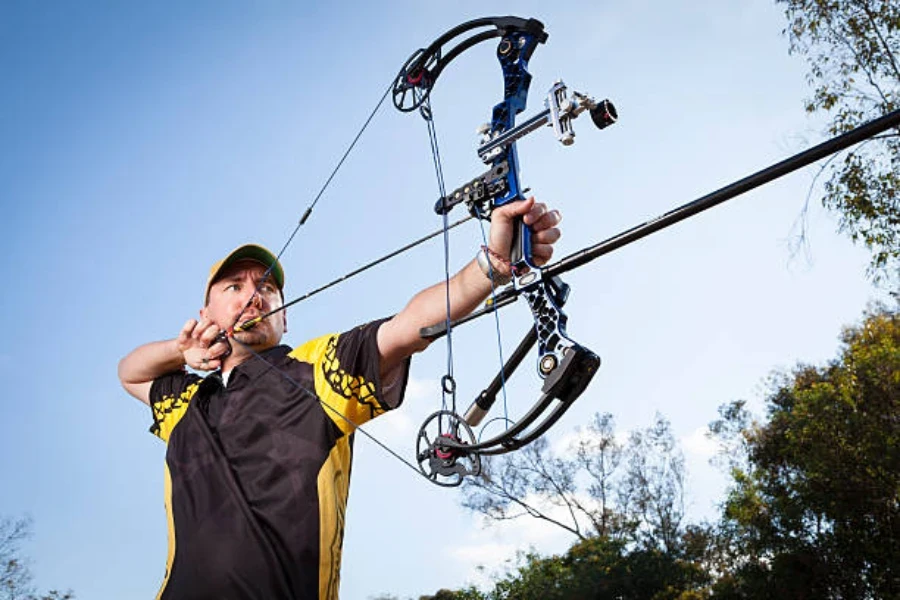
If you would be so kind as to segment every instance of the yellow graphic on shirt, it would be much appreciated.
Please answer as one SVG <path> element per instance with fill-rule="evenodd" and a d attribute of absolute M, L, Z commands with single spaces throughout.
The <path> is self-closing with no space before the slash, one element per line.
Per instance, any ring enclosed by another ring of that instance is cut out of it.
<path fill-rule="evenodd" d="M 360 425 L 386 411 L 377 399 L 375 382 L 368 381 L 362 376 L 349 374 L 341 365 L 337 355 L 339 335 L 327 335 L 310 341 L 292 351 L 290 357 L 312 364 L 314 372 L 315 389 L 326 412 L 344 433 L 351 433 L 356 425 Z"/>
<path fill-rule="evenodd" d="M 198 389 L 198 384 L 194 383 L 188 386 L 184 391 L 177 395 L 165 395 L 160 401 L 151 403 L 154 422 L 149 431 L 167 443 L 174 428 L 185 414 L 192 398 Z"/>
<path fill-rule="evenodd" d="M 167 464 L 165 466 L 164 479 L 164 499 L 167 519 L 168 531 L 168 550 L 165 575 L 156 599 L 159 600 L 164 592 L 172 571 L 175 551 L 175 538 L 174 517 L 172 509 L 172 483 L 171 474 Z"/>
<path fill-rule="evenodd" d="M 340 581 L 340 571 L 347 499 L 349 486 L 349 471 L 351 459 L 351 447 L 348 436 L 344 436 L 337 442 L 320 470 L 317 481 L 320 521 L 319 558 L 319 600 L 337 600 Z"/>

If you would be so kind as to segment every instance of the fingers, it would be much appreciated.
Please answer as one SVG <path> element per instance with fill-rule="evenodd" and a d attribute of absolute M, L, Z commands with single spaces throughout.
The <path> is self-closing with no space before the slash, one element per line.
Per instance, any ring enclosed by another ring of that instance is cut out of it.
<path fill-rule="evenodd" d="M 524 217 L 535 207 L 535 198 L 531 197 L 526 200 L 520 201 L 516 201 L 506 204 L 494 209 L 491 220 L 498 216 L 505 220 L 511 222 L 517 217 Z"/>
<path fill-rule="evenodd" d="M 550 226 L 545 229 L 538 230 L 532 229 L 532 243 L 549 244 L 554 244 L 561 238 L 561 230 L 554 226 Z"/>
<path fill-rule="evenodd" d="M 526 200 L 510 203 L 495 209 L 492 219 L 491 236 L 489 246 L 496 252 L 505 256 L 512 241 L 513 223 L 516 218 L 521 218 L 531 231 L 532 253 L 533 263 L 539 266 L 545 264 L 553 257 L 553 245 L 561 238 L 561 232 L 558 226 L 563 218 L 558 210 L 550 210 L 545 203 L 535 201 L 533 196 Z"/>
<path fill-rule="evenodd" d="M 193 331 L 197 324 L 196 319 L 189 319 L 182 328 L 177 338 L 177 341 L 179 348 L 184 348 L 188 346 L 193 333 Z"/>
<path fill-rule="evenodd" d="M 532 259 L 534 264 L 538 266 L 542 266 L 551 260 L 553 253 L 553 247 L 548 244 L 532 244 Z"/>
<path fill-rule="evenodd" d="M 207 357 L 211 360 L 222 357 L 228 351 L 229 347 L 229 343 L 226 341 L 220 341 L 213 344 L 208 348 L 207 353 Z"/>
<path fill-rule="evenodd" d="M 191 319 L 186 322 L 179 333 L 177 340 L 178 347 L 184 358 L 185 364 L 194 369 L 204 371 L 210 371 L 220 368 L 223 359 L 229 348 L 228 341 L 215 341 L 221 330 L 218 325 L 209 319 L 204 318 L 199 321 Z"/>
<path fill-rule="evenodd" d="M 549 210 L 545 204 L 536 202 L 523 217 L 525 223 L 529 225 L 532 231 L 532 257 L 534 264 L 541 266 L 549 262 L 553 254 L 553 245 L 561 238 L 561 230 L 557 227 L 562 220 L 561 213 L 557 210 Z"/>
<path fill-rule="evenodd" d="M 195 326 L 191 334 L 191 339 L 194 344 L 202 348 L 208 348 L 219 333 L 220 329 L 218 325 L 210 320 L 204 318 Z"/>
<path fill-rule="evenodd" d="M 525 221 L 531 228 L 533 232 L 538 232 L 555 228 L 561 223 L 562 219 L 561 213 L 557 210 L 548 210 L 544 205 L 540 205 L 542 209 L 538 215 L 536 210 L 538 205 L 526 216 Z M 533 219 L 529 220 L 528 217 L 533 215 Z"/>
<path fill-rule="evenodd" d="M 221 364 L 221 360 L 217 359 L 209 359 L 205 358 L 200 360 L 199 366 L 193 366 L 194 369 L 205 371 L 211 371 L 220 368 Z"/>
<path fill-rule="evenodd" d="M 225 342 L 217 342 L 208 348 L 204 348 L 199 346 L 195 346 L 183 352 L 185 363 L 192 368 L 197 370 L 208 371 L 214 370 L 220 368 L 222 364 L 222 360 L 228 349 L 228 344 Z"/>
<path fill-rule="evenodd" d="M 495 210 L 494 215 L 500 215 L 510 220 L 516 217 L 522 217 L 523 221 L 532 228 L 535 232 L 556 227 L 561 221 L 561 213 L 557 210 L 550 210 L 545 203 L 535 201 L 534 196 L 525 200 L 504 205 Z"/>

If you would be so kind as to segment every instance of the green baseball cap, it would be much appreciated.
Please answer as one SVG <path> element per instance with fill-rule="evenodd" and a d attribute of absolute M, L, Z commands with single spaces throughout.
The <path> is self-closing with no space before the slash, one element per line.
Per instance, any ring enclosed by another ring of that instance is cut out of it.
<path fill-rule="evenodd" d="M 272 252 L 262 246 L 254 244 L 245 244 L 233 250 L 221 260 L 217 261 L 211 268 L 206 286 L 205 297 L 207 303 L 211 285 L 217 280 L 221 272 L 236 262 L 242 260 L 252 260 L 259 263 L 270 270 L 270 275 L 279 289 L 283 294 L 284 278 L 283 267 Z"/>

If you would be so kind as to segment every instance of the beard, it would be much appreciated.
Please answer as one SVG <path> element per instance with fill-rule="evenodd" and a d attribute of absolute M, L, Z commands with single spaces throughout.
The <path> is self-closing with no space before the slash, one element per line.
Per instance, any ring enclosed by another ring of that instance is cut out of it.
<path fill-rule="evenodd" d="M 270 323 L 264 320 L 257 324 L 249 330 L 236 332 L 233 335 L 234 339 L 241 343 L 254 349 L 265 349 L 274 346 L 280 341 L 276 336 Z"/>

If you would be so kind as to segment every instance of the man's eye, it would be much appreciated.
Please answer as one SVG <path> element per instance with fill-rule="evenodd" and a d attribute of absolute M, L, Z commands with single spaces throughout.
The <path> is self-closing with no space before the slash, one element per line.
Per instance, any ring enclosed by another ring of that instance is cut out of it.
<path fill-rule="evenodd" d="M 261 288 L 260 288 L 263 293 L 268 294 L 272 294 L 276 291 L 274 286 L 271 284 L 267 283 L 263 284 Z"/>
<path fill-rule="evenodd" d="M 237 283 L 233 283 L 228 285 L 225 287 L 225 290 L 238 291 L 240 290 L 240 285 Z"/>

